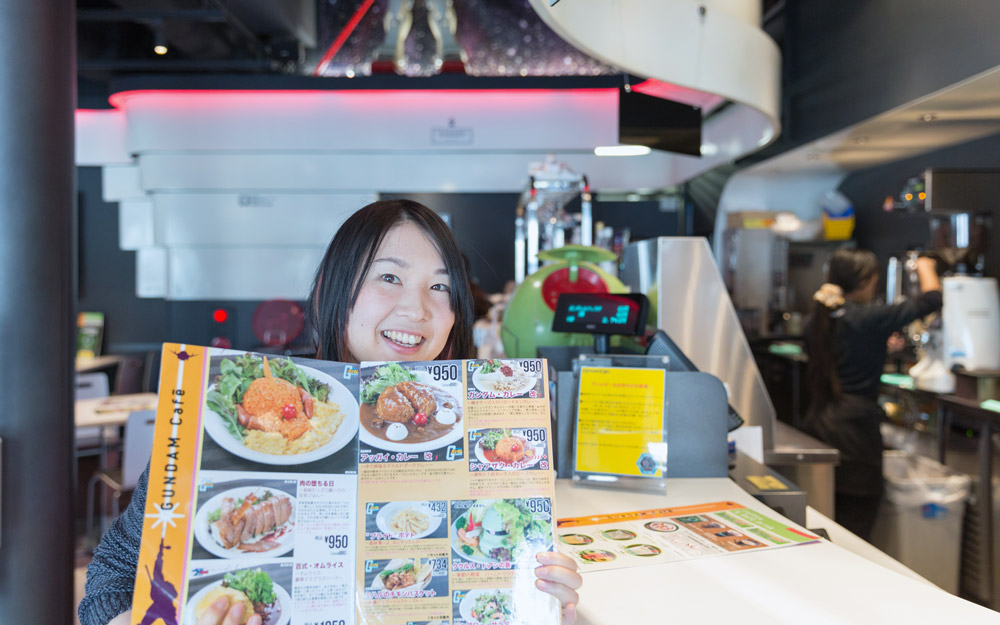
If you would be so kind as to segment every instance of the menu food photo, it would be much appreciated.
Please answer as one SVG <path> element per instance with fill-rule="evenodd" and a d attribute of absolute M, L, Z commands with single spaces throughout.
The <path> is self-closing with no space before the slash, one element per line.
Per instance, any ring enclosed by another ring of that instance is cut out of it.
<path fill-rule="evenodd" d="M 244 603 L 246 618 L 258 613 L 265 625 L 558 623 L 558 602 L 534 587 L 535 554 L 554 547 L 554 482 L 546 369 L 541 359 L 365 363 L 358 365 L 177 344 L 164 345 L 150 480 L 133 606 L 133 624 L 154 618 L 191 625 L 220 597 Z"/>

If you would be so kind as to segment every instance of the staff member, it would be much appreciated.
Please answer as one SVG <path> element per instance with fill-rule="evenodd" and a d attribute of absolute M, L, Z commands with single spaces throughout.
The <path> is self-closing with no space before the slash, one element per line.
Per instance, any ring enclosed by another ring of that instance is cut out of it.
<path fill-rule="evenodd" d="M 879 426 L 884 414 L 877 401 L 878 387 L 886 358 L 888 338 L 904 326 L 942 308 L 942 293 L 935 260 L 923 256 L 916 261 L 921 293 L 917 298 L 892 305 L 872 305 L 879 278 L 877 258 L 871 251 L 841 249 L 830 257 L 827 282 L 814 294 L 814 310 L 805 330 L 806 349 L 809 356 L 808 380 L 812 399 L 802 429 L 841 451 L 840 463 L 835 472 L 835 493 L 836 521 L 863 539 L 869 539 L 883 491 L 882 444 Z"/>

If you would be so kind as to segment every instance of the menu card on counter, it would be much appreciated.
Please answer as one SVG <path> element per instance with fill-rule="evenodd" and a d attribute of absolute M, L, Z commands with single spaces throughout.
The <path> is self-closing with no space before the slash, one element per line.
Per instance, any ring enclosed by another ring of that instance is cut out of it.
<path fill-rule="evenodd" d="M 558 603 L 534 587 L 535 553 L 553 548 L 553 492 L 546 369 L 542 360 L 451 361 L 353 364 L 291 358 L 170 343 L 163 350 L 156 428 L 133 608 L 134 625 L 154 619 L 192 625 L 219 596 L 243 603 L 267 625 L 408 625 L 412 623 L 550 623 L 559 621 Z"/>
<path fill-rule="evenodd" d="M 557 539 L 559 550 L 576 561 L 583 571 L 630 567 L 769 549 L 818 541 L 819 537 L 788 526 L 787 524 L 733 502 L 716 502 L 707 504 L 561 519 L 557 521 Z"/>

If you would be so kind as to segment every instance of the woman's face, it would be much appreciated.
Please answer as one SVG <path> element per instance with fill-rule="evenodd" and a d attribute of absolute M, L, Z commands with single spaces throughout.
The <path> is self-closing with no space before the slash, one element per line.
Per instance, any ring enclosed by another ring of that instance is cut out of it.
<path fill-rule="evenodd" d="M 347 347 L 355 361 L 396 361 L 433 360 L 443 351 L 455 319 L 450 303 L 450 279 L 443 261 L 432 242 L 419 227 L 404 221 L 388 232 L 377 250 L 371 267 L 363 278 L 358 298 L 349 315 L 347 326 Z"/>

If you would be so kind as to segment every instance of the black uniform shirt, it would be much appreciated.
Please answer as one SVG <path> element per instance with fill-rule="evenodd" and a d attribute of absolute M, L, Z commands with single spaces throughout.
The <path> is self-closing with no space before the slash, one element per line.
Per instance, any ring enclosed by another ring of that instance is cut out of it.
<path fill-rule="evenodd" d="M 862 305 L 848 301 L 831 315 L 834 328 L 834 349 L 836 360 L 836 367 L 843 393 L 873 398 L 877 397 L 880 378 L 886 358 L 888 338 L 907 324 L 940 309 L 942 305 L 942 292 L 936 290 L 922 293 L 916 298 L 892 305 Z"/>

